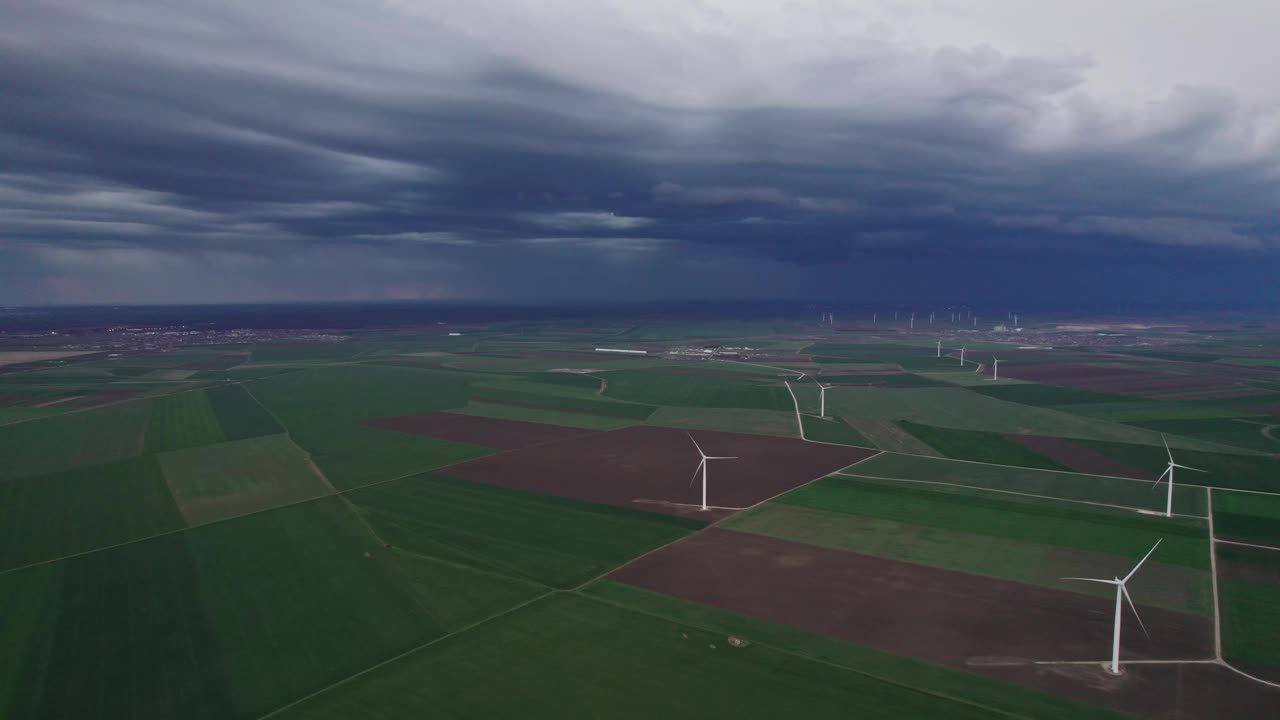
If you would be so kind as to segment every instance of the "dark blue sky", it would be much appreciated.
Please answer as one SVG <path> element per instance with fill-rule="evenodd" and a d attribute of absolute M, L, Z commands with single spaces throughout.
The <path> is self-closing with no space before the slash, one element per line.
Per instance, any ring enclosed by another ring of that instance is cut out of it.
<path fill-rule="evenodd" d="M 1206 302 L 1275 303 L 1280 297 L 1280 94 L 1266 68 L 1280 67 L 1280 51 L 1265 29 L 1280 26 L 1280 12 L 1243 0 L 1184 9 L 1138 0 L 1120 7 L 1094 0 L 1075 3 L 920 0 L 842 1 L 465 2 L 324 0 L 315 2 L 19 0 L 5 6 L 0 32 L 0 304 L 436 298 L 518 301 L 681 298 L 838 298 L 867 301 Z"/>

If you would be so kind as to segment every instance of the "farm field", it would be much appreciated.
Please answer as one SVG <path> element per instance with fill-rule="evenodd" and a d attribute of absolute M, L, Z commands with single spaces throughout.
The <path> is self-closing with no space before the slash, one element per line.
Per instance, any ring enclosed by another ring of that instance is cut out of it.
<path fill-rule="evenodd" d="M 194 526 L 322 496 L 333 491 L 305 454 L 284 435 L 273 435 L 162 453 L 157 458 L 172 496 L 188 525 Z"/>
<path fill-rule="evenodd" d="M 571 412 L 583 414 L 643 421 L 656 410 L 656 406 L 644 404 L 595 399 L 591 397 L 577 397 L 555 393 L 556 387 L 537 387 L 542 392 L 526 392 L 488 386 L 471 388 L 470 401 L 563 412 Z"/>
<path fill-rule="evenodd" d="M 136 456 L 142 451 L 143 431 L 147 420 L 148 408 L 145 403 L 132 402 L 95 410 L 69 413 L 53 417 L 0 427 L 0 456 L 5 459 L 0 465 L 0 480 L 61 471 L 83 466 L 110 462 Z"/>
<path fill-rule="evenodd" d="M 447 411 L 427 414 L 388 418 L 366 421 L 362 424 L 381 429 L 494 448 L 513 449 L 580 437 L 591 432 L 580 428 L 456 414 Z"/>
<path fill-rule="evenodd" d="M 1215 490 L 1213 497 L 1213 511 L 1216 537 L 1238 541 L 1280 547 L 1280 495 L 1265 495 Z"/>
<path fill-rule="evenodd" d="M 946 457 L 974 462 L 1008 465 L 1054 470 L 1065 470 L 1069 468 L 1028 448 L 1022 444 L 998 434 L 971 430 L 961 430 L 928 426 L 901 420 L 900 425 L 908 432 Z"/>
<path fill-rule="evenodd" d="M 472 401 L 462 408 L 453 409 L 448 412 L 524 422 L 544 423 L 584 429 L 606 431 L 638 424 L 641 421 L 595 414 L 590 414 Z"/>
<path fill-rule="evenodd" d="M 466 385 L 453 374 L 373 365 L 347 365 L 317 368 L 264 378 L 251 383 L 249 390 L 291 431 L 356 422 L 361 420 L 429 412 L 464 406 L 466 402 Z"/>
<path fill-rule="evenodd" d="M 226 437 L 207 394 L 203 391 L 191 391 L 164 396 L 151 401 L 152 406 L 146 432 L 145 446 L 147 453 L 158 453 L 222 442 Z"/>
<path fill-rule="evenodd" d="M 787 411 L 793 408 L 789 393 L 780 382 L 759 382 L 701 375 L 666 373 L 647 371 L 615 371 L 607 374 L 608 386 L 604 394 L 608 398 L 667 406 L 719 408 L 734 408 Z"/>
<path fill-rule="evenodd" d="M 1280 552 L 1219 544 L 1217 551 L 1221 571 L 1220 588 L 1222 608 L 1224 655 L 1248 671 L 1275 682 L 1280 682 L 1280 631 L 1273 619 L 1280 610 Z"/>
<path fill-rule="evenodd" d="M 805 436 L 809 441 L 843 444 L 865 447 L 876 447 L 870 440 L 840 417 L 822 418 L 804 414 L 801 419 L 804 424 Z"/>
<path fill-rule="evenodd" d="M 261 404 L 242 386 L 242 385 L 238 384 L 225 384 L 211 388 L 205 392 L 224 436 L 228 440 L 239 440 L 285 432 L 284 430 Z"/>
<path fill-rule="evenodd" d="M 929 456 L 941 456 L 939 452 L 908 433 L 900 424 L 890 420 L 881 420 L 859 417 L 847 417 L 841 418 L 872 443 L 869 447 L 876 447 L 887 451 Z"/>
<path fill-rule="evenodd" d="M 71 555 L 177 530 L 186 526 L 153 457 L 146 456 L 105 464 L 0 482 L 0 570 Z"/>
<path fill-rule="evenodd" d="M 484 456 L 494 452 L 491 448 L 431 438 L 355 424 L 309 427 L 303 431 L 292 430 L 290 437 L 308 453 L 330 482 L 340 490 L 344 490 L 415 474 Z"/>
<path fill-rule="evenodd" d="M 633 556 L 676 539 L 704 525 L 700 522 L 534 494 L 430 474 L 393 481 L 347 494 L 384 541 L 419 554 L 556 587 L 569 587 L 587 580 Z"/>
<path fill-rule="evenodd" d="M 651 425 L 694 430 L 712 430 L 728 432 L 749 433 L 787 437 L 799 437 L 794 412 L 725 408 L 661 407 L 645 421 Z"/>

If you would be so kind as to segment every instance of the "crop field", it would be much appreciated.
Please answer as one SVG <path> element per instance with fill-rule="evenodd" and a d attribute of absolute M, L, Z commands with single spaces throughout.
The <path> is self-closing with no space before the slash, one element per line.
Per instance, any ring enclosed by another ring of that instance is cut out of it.
<path fill-rule="evenodd" d="M 876 447 L 873 443 L 840 417 L 821 418 L 804 414 L 801 419 L 804 424 L 805 436 L 809 441 L 843 444 L 864 447 Z"/>
<path fill-rule="evenodd" d="M 641 421 L 595 414 L 590 414 L 472 401 L 467 406 L 449 411 L 453 413 L 533 423 L 543 423 L 590 430 L 612 430 L 636 424 Z"/>
<path fill-rule="evenodd" d="M 938 664 L 964 668 L 971 659 L 985 657 L 1093 660 L 1111 641 L 1110 600 L 923 566 L 713 527 L 639 559 L 609 575 L 610 580 L 786 625 L 803 630 Z M 1135 636 L 1126 648 L 1132 658 L 1203 657 L 1213 646 L 1209 619 L 1145 606 L 1141 612 L 1151 637 Z"/>
<path fill-rule="evenodd" d="M 1213 506 L 1215 533 L 1218 537 L 1239 541 L 1280 547 L 1280 495 L 1264 495 L 1223 491 L 1214 491 Z"/>
<path fill-rule="evenodd" d="M 479 402 L 584 414 L 643 421 L 656 410 L 655 406 L 638 403 L 620 402 L 553 394 L 554 388 L 546 389 L 547 394 L 516 391 L 487 387 L 476 387 L 471 390 L 470 397 L 472 402 Z"/>
<path fill-rule="evenodd" d="M 1204 473 L 1181 471 L 1177 473 L 1178 482 L 1228 489 L 1280 492 L 1280 477 L 1277 473 L 1277 460 L 1273 457 L 1259 454 L 1247 455 L 1179 449 L 1170 436 L 1170 445 L 1174 447 L 1174 456 L 1178 463 L 1205 471 Z M 1081 441 L 1078 443 L 1118 462 L 1137 468 L 1155 468 L 1157 473 L 1169 461 L 1164 448 L 1144 445 L 1089 441 Z"/>
<path fill-rule="evenodd" d="M 1035 406 L 1057 406 L 1105 403 L 1126 400 L 1123 396 L 1092 392 L 1050 385 L 1026 383 L 1007 385 L 988 385 L 975 390 L 981 394 L 1001 400 Z"/>
<path fill-rule="evenodd" d="M 718 408 L 734 408 L 788 411 L 793 407 L 790 395 L 781 383 L 774 384 L 744 380 L 686 374 L 662 373 L 650 371 L 616 371 L 607 374 L 608 386 L 604 395 L 614 399 L 668 406 Z"/>
<path fill-rule="evenodd" d="M 875 451 L 852 447 L 807 443 L 787 438 L 704 431 L 692 435 L 708 455 L 730 456 L 737 459 L 712 461 L 708 484 L 708 511 L 699 511 L 701 485 L 690 481 L 700 457 L 688 433 L 668 428 L 638 426 L 496 455 L 451 467 L 447 474 L 468 480 L 634 509 L 712 519 L 753 504 L 871 456 Z"/>
<path fill-rule="evenodd" d="M 979 431 L 942 428 L 902 421 L 900 425 L 908 432 L 946 457 L 968 461 L 1066 471 L 1067 467 L 1033 451 L 1024 445 L 999 434 Z"/>
<path fill-rule="evenodd" d="M 0 482 L 0 570 L 71 555 L 180 529 L 185 525 L 154 458 L 148 456 L 94 466 Z"/>
<path fill-rule="evenodd" d="M 387 543 L 426 556 L 557 587 L 570 587 L 596 576 L 626 559 L 679 538 L 703 524 L 699 522 L 495 487 L 436 475 L 423 475 L 358 490 L 347 495 Z"/>
<path fill-rule="evenodd" d="M 580 437 L 592 432 L 578 428 L 537 423 L 498 419 L 444 412 L 380 419 L 367 421 L 362 424 L 382 429 L 495 448 L 511 449 Z"/>
<path fill-rule="evenodd" d="M 349 365 L 317 368 L 256 380 L 248 389 L 284 423 L 290 431 L 384 417 L 423 413 L 463 406 L 467 403 L 465 383 L 454 374 L 371 365 Z"/>
<path fill-rule="evenodd" d="M 661 407 L 648 417 L 647 424 L 692 430 L 715 430 L 729 432 L 750 433 L 788 437 L 799 437 L 794 412 L 725 408 Z"/>
<path fill-rule="evenodd" d="M 719 527 L 823 547 L 972 574 L 986 576 L 1105 598 L 1114 597 L 1109 588 L 1061 579 L 1127 571 L 1135 559 L 1102 552 L 1083 551 L 1061 545 L 1050 529 L 1033 539 L 1014 539 L 999 531 L 988 533 L 982 528 L 959 531 L 929 523 L 884 519 L 876 506 L 863 513 L 834 512 L 781 502 L 770 503 L 725 521 Z M 1158 561 L 1155 557 L 1132 582 L 1132 591 L 1142 604 L 1206 617 L 1212 614 L 1212 587 L 1208 571 Z M 1033 525 L 1038 518 L 1021 514 L 1021 508 L 1010 508 L 1013 517 Z M 938 493 L 935 509 L 941 510 L 952 500 L 950 493 Z M 956 512 L 964 513 L 968 506 L 961 501 Z"/>
<path fill-rule="evenodd" d="M 1256 419 L 1245 418 L 1196 419 L 1146 421 L 1137 424 L 1156 431 L 1203 439 L 1214 442 L 1269 453 L 1280 453 L 1280 434 L 1275 433 L 1280 430 L 1280 418 L 1263 416 Z"/>
<path fill-rule="evenodd" d="M 188 524 L 193 526 L 321 496 L 333 491 L 302 452 L 284 435 L 273 435 L 161 453 L 157 457 L 172 495 Z"/>
<path fill-rule="evenodd" d="M 151 401 L 152 406 L 146 432 L 145 448 L 148 453 L 158 453 L 223 442 L 226 438 L 207 394 L 203 391 L 193 391 L 164 396 Z"/>
<path fill-rule="evenodd" d="M 307 452 L 334 486 L 343 490 L 423 472 L 484 456 L 494 451 L 490 448 L 380 429 L 363 425 L 352 424 L 310 427 L 303 431 L 292 430 L 290 437 Z"/>
<path fill-rule="evenodd" d="M 846 416 L 842 419 L 872 443 L 867 447 L 876 447 L 887 451 L 929 456 L 941 456 L 938 451 L 927 445 L 910 434 L 895 421 Z"/>
<path fill-rule="evenodd" d="M 227 440 L 239 440 L 285 432 L 284 430 L 254 397 L 240 384 L 224 384 L 210 389 L 205 392 L 224 435 Z"/>
<path fill-rule="evenodd" d="M 492 717 L 513 716 L 643 718 L 682 716 L 757 718 L 789 716 L 832 717 L 847 714 L 849 707 L 875 707 L 886 717 L 990 718 L 990 709 L 920 691 L 763 646 L 734 649 L 725 645 L 725 634 L 635 612 L 579 596 L 563 595 L 544 599 L 475 630 L 475 640 L 465 644 L 445 640 L 292 708 L 283 718 L 400 718 L 422 715 Z M 511 657 L 538 657 L 538 663 L 511 664 Z M 776 684 L 777 677 L 787 677 L 784 690 Z"/>
<path fill-rule="evenodd" d="M 1041 458 L 1045 458 L 1062 467 L 1081 473 L 1148 480 L 1154 482 L 1161 473 L 1127 465 L 1074 441 L 1065 439 L 1030 435 L 1005 435 L 1007 440 L 1017 443 Z M 1034 463 L 1015 462 L 1010 464 L 1042 466 L 1042 461 L 1037 459 Z"/>
<path fill-rule="evenodd" d="M 142 449 L 143 429 L 147 420 L 148 409 L 145 403 L 134 402 L 90 411 L 69 413 L 53 417 L 0 427 L 0 479 L 42 474 L 125 459 L 139 454 Z"/>
<path fill-rule="evenodd" d="M 885 453 L 846 471 L 860 476 L 919 481 L 924 483 L 992 490 L 996 494 L 1023 493 L 1038 498 L 1055 499 L 1153 511 L 1164 511 L 1165 493 L 1153 492 L 1152 483 L 1120 478 L 973 463 L 947 459 Z M 1175 513 L 1204 518 L 1207 514 L 1207 500 L 1203 489 L 1176 484 L 1173 509 Z"/>
<path fill-rule="evenodd" d="M 1221 575 L 1220 584 L 1223 624 L 1223 648 L 1225 656 L 1249 671 L 1275 682 L 1280 682 L 1280 627 L 1274 621 L 1280 611 L 1280 552 L 1239 547 L 1219 545 L 1217 549 Z"/>

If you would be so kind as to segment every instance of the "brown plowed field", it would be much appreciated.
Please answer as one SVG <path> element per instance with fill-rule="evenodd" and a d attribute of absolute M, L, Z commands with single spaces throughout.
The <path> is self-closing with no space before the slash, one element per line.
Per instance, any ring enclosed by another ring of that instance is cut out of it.
<path fill-rule="evenodd" d="M 575 498 L 618 506 L 714 520 L 732 513 L 732 509 L 701 511 L 692 506 L 700 502 L 701 482 L 689 483 L 700 458 L 686 431 L 652 426 L 636 426 L 475 460 L 448 468 L 448 476 L 558 496 Z M 787 438 L 693 430 L 693 436 L 708 455 L 735 456 L 739 459 L 712 461 L 708 478 L 708 505 L 724 508 L 747 507 L 878 453 L 871 449 L 811 443 Z"/>
<path fill-rule="evenodd" d="M 1266 393 L 1266 391 L 1244 385 L 1235 372 L 1215 369 L 1211 372 L 1201 370 L 1195 373 L 1179 374 L 1143 369 L 1067 362 L 1018 365 L 1010 362 L 1002 369 L 1002 375 L 1012 378 L 1097 392 L 1168 399 L 1212 399 L 1237 397 Z M 984 369 L 984 373 L 989 374 L 990 369 Z"/>
<path fill-rule="evenodd" d="M 1151 473 L 1119 462 L 1102 454 L 1064 439 L 1052 437 L 1006 434 L 1005 437 L 1018 443 L 1029 449 L 1078 472 L 1096 475 L 1105 475 L 1155 481 L 1155 476 Z"/>
<path fill-rule="evenodd" d="M 634 562 L 609 575 L 613 580 L 931 662 L 960 666 L 977 657 L 1014 657 L 1038 660 L 1089 660 L 1109 657 L 1114 606 L 1111 600 L 716 528 L 711 528 Z M 1200 658 L 1212 654 L 1211 620 L 1146 606 L 1140 610 L 1152 639 L 1145 638 L 1134 623 L 1123 639 L 1126 659 Z"/>
<path fill-rule="evenodd" d="M 360 423 L 373 427 L 502 449 L 514 449 L 590 435 L 596 431 L 557 425 L 509 420 L 442 412 L 370 420 Z"/>
<path fill-rule="evenodd" d="M 1253 582 L 1280 585 L 1280 567 L 1268 564 L 1247 562 L 1226 557 L 1222 557 L 1220 552 L 1217 564 L 1221 576 L 1225 578 L 1231 578 Z M 1251 549 L 1226 545 L 1221 547 L 1229 547 L 1233 550 L 1238 551 Z M 1269 550 L 1251 550 L 1259 554 L 1274 553 Z"/>

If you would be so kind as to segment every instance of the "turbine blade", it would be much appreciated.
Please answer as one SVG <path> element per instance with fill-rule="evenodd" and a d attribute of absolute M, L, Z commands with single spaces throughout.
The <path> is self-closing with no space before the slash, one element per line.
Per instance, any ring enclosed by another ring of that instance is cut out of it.
<path fill-rule="evenodd" d="M 1146 629 L 1136 608 L 1129 594 L 1125 585 L 1122 582 L 1119 587 L 1138 621 L 1145 635 L 1150 638 L 1149 634 Z"/>
<path fill-rule="evenodd" d="M 1087 581 L 1113 585 L 1119 585 L 1120 583 L 1114 580 L 1108 580 L 1091 578 L 1075 577 L 1063 577 L 1062 580 L 1068 580 Z"/>
<path fill-rule="evenodd" d="M 687 432 L 686 434 L 693 443 L 702 457 L 705 459 L 706 455 L 705 454 L 700 447 L 693 438 L 691 434 Z"/>
<path fill-rule="evenodd" d="M 1175 463 L 1174 462 L 1174 466 L 1181 469 L 1188 470 L 1196 472 L 1206 473 L 1209 471 L 1194 468 Z"/>
<path fill-rule="evenodd" d="M 1174 462 L 1171 451 L 1168 445 L 1166 436 L 1161 432 L 1162 441 L 1169 457 L 1169 461 L 1172 465 Z"/>
<path fill-rule="evenodd" d="M 1138 570 L 1141 566 L 1152 554 L 1162 541 L 1161 537 L 1148 552 L 1133 568 L 1128 575 L 1127 575 L 1121 580 L 1122 584 L 1130 579 Z"/>
<path fill-rule="evenodd" d="M 1152 487 L 1153 490 L 1161 483 L 1170 472 L 1170 469 L 1167 467 L 1166 469 L 1159 477 L 1154 483 Z"/>
<path fill-rule="evenodd" d="M 738 459 L 737 456 L 708 456 L 704 459 L 708 460 L 729 459 Z"/>
<path fill-rule="evenodd" d="M 702 469 L 703 465 L 706 461 L 705 457 L 698 465 L 692 477 L 690 482 L 689 487 L 693 487 L 694 483 L 697 479 L 699 474 Z"/>

